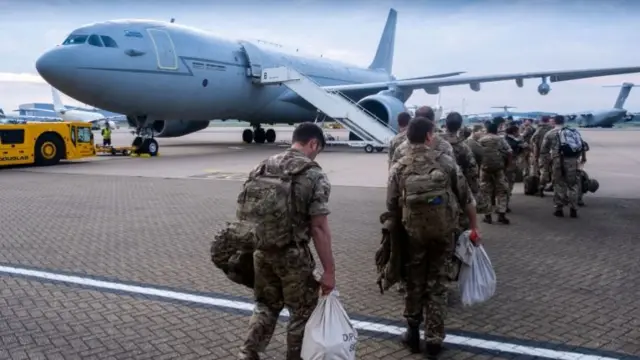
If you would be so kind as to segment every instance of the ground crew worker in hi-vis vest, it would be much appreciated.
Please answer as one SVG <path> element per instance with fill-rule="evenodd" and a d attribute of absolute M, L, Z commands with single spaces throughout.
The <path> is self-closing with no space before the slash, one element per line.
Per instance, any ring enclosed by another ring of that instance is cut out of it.
<path fill-rule="evenodd" d="M 111 144 L 111 130 L 108 122 L 105 121 L 105 126 L 102 130 L 101 134 L 103 138 L 103 146 L 110 146 Z"/>

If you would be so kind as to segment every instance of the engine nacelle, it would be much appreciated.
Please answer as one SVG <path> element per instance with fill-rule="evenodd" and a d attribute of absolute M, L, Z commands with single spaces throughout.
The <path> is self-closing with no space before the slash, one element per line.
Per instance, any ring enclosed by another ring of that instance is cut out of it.
<path fill-rule="evenodd" d="M 155 136 L 163 138 L 178 137 L 190 134 L 204 129 L 209 126 L 209 121 L 174 120 L 167 121 L 163 120 L 157 120 L 152 124 Z"/>
<path fill-rule="evenodd" d="M 516 84 L 519 88 L 522 88 L 524 84 L 523 79 L 521 78 L 519 78 L 515 80 Z"/>
<path fill-rule="evenodd" d="M 470 83 L 469 85 L 471 90 L 477 92 L 481 90 L 481 84 L 476 82 L 477 83 Z"/>
<path fill-rule="evenodd" d="M 428 94 L 432 95 L 436 95 L 440 93 L 440 88 L 438 87 L 430 87 L 428 88 L 424 88 L 425 92 Z"/>
<path fill-rule="evenodd" d="M 398 114 L 407 110 L 403 102 L 394 97 L 377 94 L 365 97 L 358 102 L 359 105 L 380 119 L 384 123 L 397 130 L 398 126 L 397 119 Z M 349 140 L 356 141 L 362 140 L 353 134 L 349 133 Z"/>
<path fill-rule="evenodd" d="M 547 83 L 543 82 L 538 87 L 537 91 L 538 91 L 540 95 L 546 95 L 550 92 L 551 88 L 550 87 Z"/>

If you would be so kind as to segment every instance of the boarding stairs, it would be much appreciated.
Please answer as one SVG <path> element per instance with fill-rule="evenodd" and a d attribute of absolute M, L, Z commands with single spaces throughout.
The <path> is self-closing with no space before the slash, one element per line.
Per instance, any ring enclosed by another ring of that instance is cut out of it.
<path fill-rule="evenodd" d="M 286 67 L 276 67 L 263 70 L 260 82 L 265 85 L 282 84 L 307 101 L 328 117 L 333 119 L 355 134 L 365 143 L 379 148 L 388 146 L 389 142 L 396 134 L 395 130 L 368 111 L 338 91 L 326 91 L 317 83 L 293 69 Z"/>

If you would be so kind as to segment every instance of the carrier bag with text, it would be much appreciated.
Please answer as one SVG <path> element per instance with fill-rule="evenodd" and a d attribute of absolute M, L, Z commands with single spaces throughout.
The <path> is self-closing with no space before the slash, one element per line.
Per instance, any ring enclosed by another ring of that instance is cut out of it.
<path fill-rule="evenodd" d="M 495 272 L 488 256 L 482 245 L 474 246 L 469 238 L 471 231 L 465 231 L 458 239 L 455 252 L 456 256 L 462 263 L 459 278 L 459 287 L 461 294 L 461 300 L 464 306 L 468 306 L 484 302 L 491 298 L 495 293 L 497 284 Z"/>
<path fill-rule="evenodd" d="M 338 293 L 334 290 L 329 294 L 320 298 L 316 307 L 306 324 L 302 347 L 301 356 L 303 360 L 356 360 L 357 332 L 351 322 L 338 297 Z"/>

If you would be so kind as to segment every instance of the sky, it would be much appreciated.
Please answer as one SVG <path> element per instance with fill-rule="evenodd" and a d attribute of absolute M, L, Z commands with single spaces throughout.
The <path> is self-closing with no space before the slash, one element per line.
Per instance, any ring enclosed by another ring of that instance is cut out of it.
<path fill-rule="evenodd" d="M 232 39 L 265 40 L 282 45 L 284 50 L 297 49 L 311 56 L 322 56 L 365 67 L 371 62 L 390 7 L 399 11 L 393 73 L 398 79 L 465 70 L 468 75 L 486 75 L 548 70 L 562 70 L 604 67 L 640 66 L 640 3 L 626 0 L 589 1 L 585 0 L 484 0 L 414 1 L 371 0 L 367 1 L 297 0 L 244 1 L 164 0 L 114 0 L 108 1 L 86 0 L 0 0 L 0 106 L 9 112 L 23 103 L 51 102 L 51 90 L 37 74 L 34 64 L 39 55 L 63 41 L 72 30 L 88 23 L 121 18 L 144 18 L 167 21 L 173 17 L 179 23 L 199 28 Z M 525 80 L 524 88 L 518 88 L 513 81 L 483 84 L 480 92 L 473 92 L 467 85 L 441 88 L 441 104 L 447 109 L 476 113 L 491 111 L 490 107 L 508 105 L 518 107 L 513 111 L 552 111 L 556 112 L 604 109 L 612 107 L 619 90 L 602 85 L 619 85 L 624 81 L 640 84 L 640 73 L 550 84 L 552 90 L 546 97 L 538 94 L 539 79 Z M 434 105 L 438 97 L 419 90 L 407 101 L 408 105 Z M 640 94 L 637 90 L 628 97 L 626 109 L 640 112 Z M 62 97 L 66 105 L 82 105 L 73 99 Z"/>

